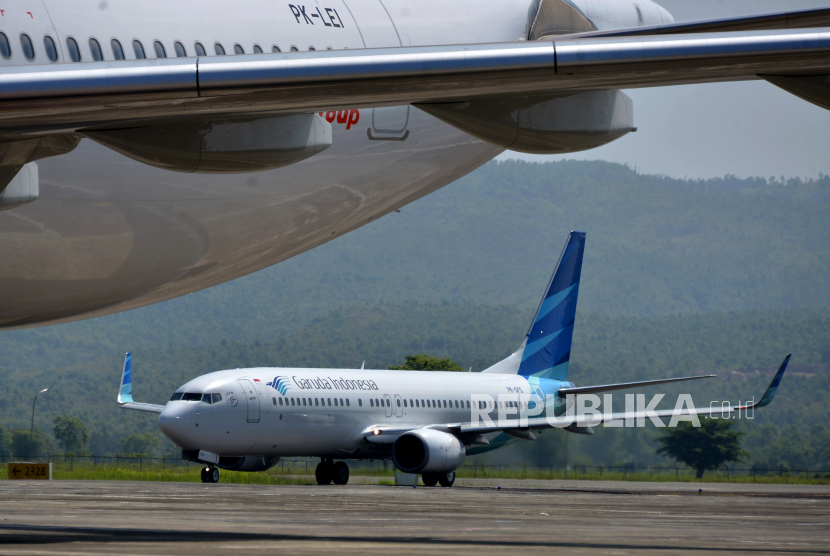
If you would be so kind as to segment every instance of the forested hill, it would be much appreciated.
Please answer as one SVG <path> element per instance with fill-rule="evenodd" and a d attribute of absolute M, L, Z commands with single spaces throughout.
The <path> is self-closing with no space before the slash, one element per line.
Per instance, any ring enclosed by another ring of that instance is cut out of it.
<path fill-rule="evenodd" d="M 771 406 L 758 410 L 754 422 L 740 425 L 752 435 L 747 443 L 757 457 L 776 466 L 780 460 L 791 466 L 818 465 L 824 451 L 811 449 L 814 425 L 827 423 L 830 417 L 825 395 L 830 389 L 830 310 L 774 310 L 653 317 L 614 317 L 602 315 L 577 315 L 569 379 L 580 385 L 713 373 L 719 378 L 665 388 L 640 389 L 649 396 L 665 391 L 668 408 L 673 406 L 676 393 L 692 392 L 696 405 L 708 406 L 709 402 L 758 400 L 785 354 L 794 353 L 791 366 Z M 252 366 L 282 366 L 359 367 L 365 359 L 367 368 L 385 368 L 403 363 L 405 355 L 422 353 L 451 357 L 465 368 L 480 370 L 516 350 L 526 331 L 533 308 L 498 306 L 409 303 L 396 304 L 357 304 L 335 309 L 292 334 L 270 341 L 243 343 L 227 340 L 211 346 L 135 350 L 133 357 L 134 397 L 141 402 L 164 403 L 176 388 L 197 375 L 221 369 Z M 53 390 L 39 397 L 36 424 L 49 432 L 53 416 L 68 414 L 82 419 L 93 431 L 92 451 L 99 454 L 118 452 L 128 433 L 158 432 L 156 416 L 119 409 L 114 402 L 124 355 L 118 353 L 83 363 L 71 361 L 62 369 L 29 368 L 23 373 L 0 368 L 0 427 L 28 429 L 32 396 L 42 387 L 51 386 Z M 595 462 L 654 461 L 653 427 L 628 431 L 612 429 L 593 440 L 577 440 L 569 457 L 584 456 Z M 522 461 L 545 465 L 564 463 L 556 445 L 539 442 L 522 447 L 531 451 Z M 173 444 L 162 442 L 172 454 Z"/>
<path fill-rule="evenodd" d="M 348 235 L 259 273 L 172 301 L 118 315 L 61 326 L 0 333 L 0 368 L 24 370 L 33 366 L 51 368 L 153 346 L 210 345 L 222 341 L 269 342 L 293 332 L 337 308 L 358 303 L 446 302 L 535 307 L 570 229 L 585 230 L 588 235 L 579 305 L 580 312 L 613 316 L 654 316 L 715 311 L 830 307 L 830 177 L 810 182 L 735 178 L 695 181 L 640 174 L 625 166 L 601 162 L 566 161 L 541 164 L 511 161 L 492 163 L 433 194 Z"/>

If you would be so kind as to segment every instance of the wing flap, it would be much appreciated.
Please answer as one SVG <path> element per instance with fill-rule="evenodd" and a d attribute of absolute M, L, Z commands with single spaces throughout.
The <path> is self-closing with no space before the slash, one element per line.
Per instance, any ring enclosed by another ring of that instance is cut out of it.
<path fill-rule="evenodd" d="M 696 376 L 675 378 L 623 383 L 593 386 L 581 387 L 563 388 L 559 389 L 558 393 L 562 398 L 568 395 L 583 394 L 589 394 L 619 390 L 645 386 L 650 386 L 683 381 L 703 379 L 718 376 L 716 375 L 700 375 Z"/>

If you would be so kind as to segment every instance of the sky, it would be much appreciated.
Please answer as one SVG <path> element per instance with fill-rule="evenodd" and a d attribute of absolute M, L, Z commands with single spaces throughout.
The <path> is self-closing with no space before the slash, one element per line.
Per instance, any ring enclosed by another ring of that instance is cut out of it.
<path fill-rule="evenodd" d="M 710 178 L 731 174 L 743 176 L 816 178 L 819 173 L 830 174 L 830 157 L 826 154 L 830 141 L 830 112 L 799 99 L 766 82 L 754 81 L 629 90 L 624 91 L 633 99 L 635 124 L 639 130 L 603 147 L 572 155 L 537 156 L 506 152 L 500 158 L 518 158 L 538 161 L 566 159 L 603 160 L 628 164 L 644 173 L 664 174 L 679 178 Z M 684 21 L 830 6 L 830 0 L 656 0 L 679 21 Z"/>

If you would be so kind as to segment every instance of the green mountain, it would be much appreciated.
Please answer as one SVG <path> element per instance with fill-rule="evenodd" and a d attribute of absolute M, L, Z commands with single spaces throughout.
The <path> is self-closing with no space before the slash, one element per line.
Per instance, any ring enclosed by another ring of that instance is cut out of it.
<path fill-rule="evenodd" d="M 463 367 L 481 370 L 519 345 L 568 231 L 579 228 L 588 234 L 570 379 L 580 384 L 718 372 L 718 379 L 688 385 L 688 391 L 704 401 L 726 396 L 734 402 L 761 393 L 774 367 L 792 350 L 793 365 L 774 405 L 757 414 L 756 423 L 740 423 L 761 436 L 746 439 L 758 459 L 799 453 L 803 461 L 818 462 L 822 432 L 813 425 L 828 422 L 822 399 L 828 391 L 828 367 L 830 367 L 830 178 L 822 176 L 817 181 L 738 179 L 730 176 L 703 182 L 640 174 L 625 166 L 601 162 L 491 163 L 439 191 L 342 238 L 253 275 L 189 296 L 129 312 L 60 326 L 0 333 L 0 427 L 25 427 L 33 393 L 50 384 L 55 388 L 39 400 L 38 422 L 48 432 L 52 416 L 77 415 L 93 428 L 93 449 L 113 453 L 127 433 L 156 431 L 154 419 L 114 408 L 114 396 L 124 351 L 134 351 L 138 399 L 162 403 L 173 389 L 202 372 L 250 365 L 359 366 L 364 359 L 369 367 L 398 366 L 406 355 L 425 353 L 453 358 Z M 547 436 L 560 440 L 537 442 L 503 452 L 506 459 L 517 453 L 540 464 L 578 456 L 604 462 L 654 460 L 652 440 L 647 430 L 603 430 L 592 438 L 569 439 L 570 452 L 557 444 L 566 433 L 559 431 Z M 797 456 L 787 456 L 788 465 L 799 465 Z"/>
<path fill-rule="evenodd" d="M 121 314 L 67 325 L 0 333 L 0 368 L 21 369 L 35 361 L 38 366 L 62 366 L 77 361 L 149 346 L 211 345 L 225 339 L 243 342 L 266 341 L 288 334 L 338 307 L 359 303 L 418 301 L 535 307 L 569 230 L 580 229 L 588 232 L 580 311 L 617 316 L 654 316 L 694 312 L 830 306 L 830 176 L 809 182 L 733 178 L 694 181 L 639 174 L 627 167 L 603 162 L 566 161 L 541 164 L 509 161 L 489 164 L 437 192 L 344 237 L 261 272 L 175 300 Z"/>

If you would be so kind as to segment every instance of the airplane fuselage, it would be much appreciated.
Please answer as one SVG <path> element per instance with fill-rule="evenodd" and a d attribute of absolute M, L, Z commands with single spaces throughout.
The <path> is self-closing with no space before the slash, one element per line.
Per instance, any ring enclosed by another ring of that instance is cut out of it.
<path fill-rule="evenodd" d="M 377 219 L 461 177 L 498 155 L 502 149 L 473 137 L 410 106 L 363 108 L 329 111 L 322 105 L 319 112 L 332 126 L 332 147 L 303 161 L 275 170 L 236 174 L 191 174 L 160 169 L 131 159 L 85 137 L 70 153 L 37 160 L 39 195 L 36 201 L 0 213 L 0 328 L 12 328 L 75 320 L 139 307 L 210 287 L 278 263 Z M 10 56 L 0 58 L 0 67 L 62 63 L 72 70 L 88 61 L 163 57 L 232 55 L 240 53 L 299 51 L 516 41 L 526 32 L 527 0 L 476 2 L 468 0 L 334 0 L 303 4 L 254 0 L 237 6 L 217 1 L 146 2 L 15 0 L 0 10 L 0 30 L 8 41 Z M 598 29 L 670 22 L 670 15 L 651 2 L 580 0 L 575 3 Z M 136 105 L 135 119 L 141 121 L 141 105 Z M 214 129 L 223 126 L 222 118 L 214 118 Z M 83 134 L 83 129 L 74 128 L 62 132 Z"/>

